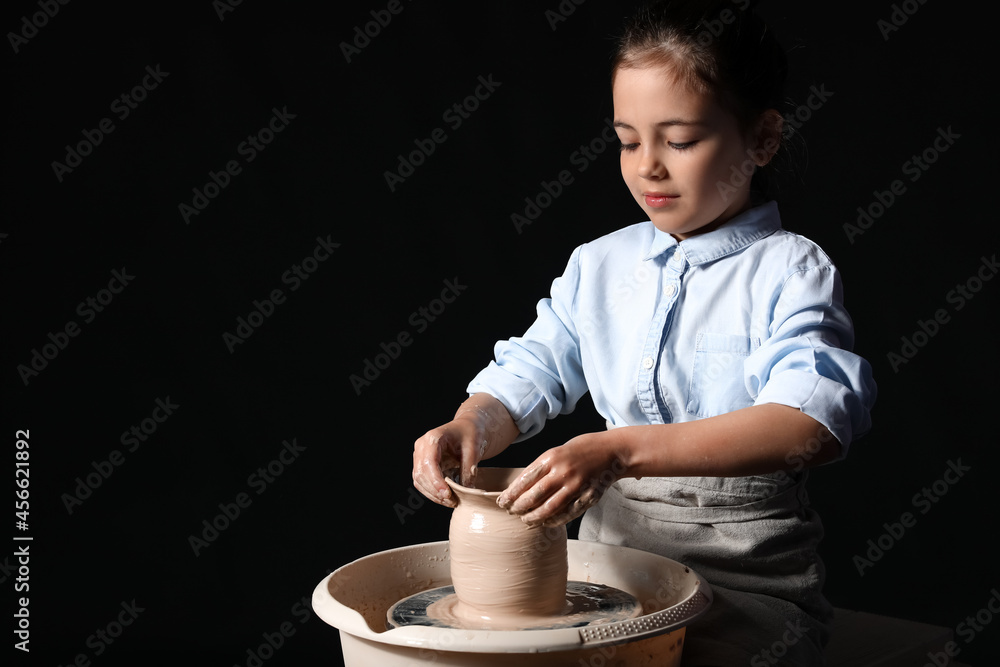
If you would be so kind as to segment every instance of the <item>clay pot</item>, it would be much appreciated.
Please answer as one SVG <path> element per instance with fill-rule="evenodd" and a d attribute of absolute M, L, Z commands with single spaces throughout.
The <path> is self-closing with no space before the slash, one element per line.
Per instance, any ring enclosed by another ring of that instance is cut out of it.
<path fill-rule="evenodd" d="M 567 562 L 567 534 L 565 525 L 557 527 L 529 527 L 518 516 L 510 515 L 495 503 L 499 495 L 524 469 L 479 468 L 475 488 L 467 488 L 447 479 L 457 499 L 457 507 L 453 510 L 449 534 L 452 579 L 458 601 L 455 610 L 458 616 L 490 622 L 493 627 L 515 624 L 534 618 L 563 614 L 566 610 Z"/>

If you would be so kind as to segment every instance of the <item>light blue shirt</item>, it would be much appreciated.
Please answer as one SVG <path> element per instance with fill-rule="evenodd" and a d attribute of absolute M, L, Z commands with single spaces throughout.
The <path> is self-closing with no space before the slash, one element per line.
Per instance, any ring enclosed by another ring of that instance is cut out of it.
<path fill-rule="evenodd" d="M 837 437 L 845 455 L 849 444 L 870 429 L 870 411 L 877 392 L 868 361 L 853 353 L 853 324 L 843 305 L 841 277 L 829 257 L 812 241 L 782 229 L 776 203 L 770 202 L 746 211 L 718 229 L 679 242 L 647 221 L 626 227 L 575 249 L 562 276 L 553 281 L 550 297 L 538 302 L 536 320 L 523 336 L 496 343 L 494 360 L 470 382 L 468 393 L 489 392 L 506 406 L 521 432 L 520 441 L 538 433 L 550 417 L 571 412 L 588 390 L 597 410 L 612 426 L 675 423 L 723 414 L 756 404 L 777 403 L 795 407 L 819 421 Z"/>

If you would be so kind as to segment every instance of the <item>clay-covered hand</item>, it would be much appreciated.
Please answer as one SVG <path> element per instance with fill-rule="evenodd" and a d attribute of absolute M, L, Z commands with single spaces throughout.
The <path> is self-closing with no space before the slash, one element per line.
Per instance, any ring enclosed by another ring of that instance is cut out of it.
<path fill-rule="evenodd" d="M 456 506 L 450 488 L 445 481 L 444 475 L 453 471 L 459 471 L 459 482 L 464 486 L 473 486 L 476 466 L 483 456 L 485 436 L 480 425 L 475 420 L 459 417 L 454 420 L 429 431 L 414 443 L 412 477 L 415 486 L 423 495 L 435 502 L 450 507 Z"/>
<path fill-rule="evenodd" d="M 453 508 L 456 504 L 450 488 L 445 481 L 444 474 L 453 471 L 459 471 L 459 482 L 462 486 L 474 487 L 476 466 L 483 459 L 498 454 L 514 441 L 519 434 L 519 430 L 503 403 L 487 393 L 477 393 L 462 403 L 452 421 L 428 432 L 416 441 L 414 447 L 412 476 L 415 487 L 424 495 L 435 502 Z"/>
<path fill-rule="evenodd" d="M 617 450 L 615 439 L 607 432 L 579 435 L 563 445 L 546 451 L 527 467 L 524 471 L 498 498 L 498 506 L 520 516 L 523 521 L 531 525 L 558 526 L 573 520 L 599 501 L 605 490 L 624 475 L 626 468 Z"/>

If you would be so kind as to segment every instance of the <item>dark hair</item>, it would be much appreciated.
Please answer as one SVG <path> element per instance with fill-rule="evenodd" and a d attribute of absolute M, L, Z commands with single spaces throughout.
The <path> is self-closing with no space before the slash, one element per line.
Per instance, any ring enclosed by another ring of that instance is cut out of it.
<path fill-rule="evenodd" d="M 742 133 L 747 134 L 765 110 L 783 108 L 788 67 L 786 54 L 766 24 L 752 9 L 757 3 L 751 0 L 664 0 L 644 6 L 626 23 L 612 62 L 611 81 L 622 68 L 663 67 L 696 90 L 714 95 L 719 105 L 733 114 Z M 769 195 L 772 164 L 755 170 L 751 188 L 766 199 Z"/>

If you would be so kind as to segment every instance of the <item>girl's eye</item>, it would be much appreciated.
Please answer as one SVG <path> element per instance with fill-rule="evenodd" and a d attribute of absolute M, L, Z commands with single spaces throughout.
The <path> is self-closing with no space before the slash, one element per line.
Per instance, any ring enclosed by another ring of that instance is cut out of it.
<path fill-rule="evenodd" d="M 675 150 L 681 151 L 691 149 L 698 141 L 691 141 L 689 142 L 680 143 L 674 142 L 667 142 L 668 146 Z M 636 150 L 640 143 L 622 143 L 620 147 L 620 152 L 628 152 Z"/>

